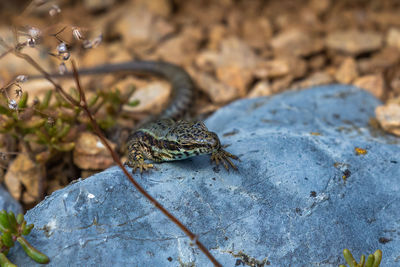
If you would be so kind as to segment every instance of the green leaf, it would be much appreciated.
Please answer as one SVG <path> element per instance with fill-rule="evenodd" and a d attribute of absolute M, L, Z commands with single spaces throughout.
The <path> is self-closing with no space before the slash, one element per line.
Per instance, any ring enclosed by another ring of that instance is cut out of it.
<path fill-rule="evenodd" d="M 0 114 L 9 115 L 11 114 L 11 111 L 7 108 L 1 105 L 0 106 Z"/>
<path fill-rule="evenodd" d="M 4 233 L 3 231 L 2 240 L 4 245 L 10 248 L 14 246 L 14 243 L 11 232 L 9 231 L 5 231 Z"/>
<path fill-rule="evenodd" d="M 134 107 L 140 104 L 140 101 L 138 100 L 134 100 L 128 103 L 128 105 L 132 107 Z"/>
<path fill-rule="evenodd" d="M 39 107 L 39 109 L 44 109 L 48 108 L 50 100 L 51 100 L 51 98 L 53 90 L 48 90 L 50 91 L 47 91 L 45 96 Z"/>
<path fill-rule="evenodd" d="M 363 267 L 365 262 L 365 256 L 363 253 L 360 259 L 360 261 L 358 265 Z"/>
<path fill-rule="evenodd" d="M 0 253 L 0 263 L 1 267 L 16 267 L 18 266 L 14 264 L 9 261 L 9 260 L 4 253 Z"/>
<path fill-rule="evenodd" d="M 21 232 L 25 229 L 26 229 L 27 222 L 24 220 L 20 226 L 20 230 Z"/>
<path fill-rule="evenodd" d="M 43 118 L 38 118 L 34 119 L 29 120 L 31 121 L 25 122 L 21 122 L 22 125 L 20 125 L 24 128 L 40 128 L 45 124 L 47 120 Z"/>
<path fill-rule="evenodd" d="M 374 264 L 371 266 L 374 267 L 378 267 L 380 265 L 382 257 L 382 251 L 378 249 L 378 251 L 377 249 L 374 253 L 374 259 L 375 257 Z"/>
<path fill-rule="evenodd" d="M 375 256 L 371 254 L 370 254 L 367 259 L 365 267 L 372 267 L 374 263 L 375 259 Z"/>
<path fill-rule="evenodd" d="M 350 267 L 357 267 L 357 263 L 354 258 L 350 251 L 348 249 L 344 249 L 343 252 L 344 257 L 347 263 Z"/>
<path fill-rule="evenodd" d="M 69 143 L 65 143 L 53 144 L 52 147 L 59 151 L 62 151 L 67 152 L 73 150 L 75 146 L 75 142 L 67 142 Z"/>
<path fill-rule="evenodd" d="M 23 224 L 21 233 L 23 234 L 21 235 L 28 235 L 30 233 L 34 226 L 34 224 L 28 224 L 30 225 Z"/>
<path fill-rule="evenodd" d="M 74 87 L 70 87 L 69 92 L 69 94 L 74 100 L 79 102 L 80 100 L 80 94 L 78 90 Z"/>
<path fill-rule="evenodd" d="M 1 228 L 6 229 L 10 229 L 11 227 L 8 217 L 8 215 L 5 210 L 1 210 L 0 213 L 0 222 Z"/>
<path fill-rule="evenodd" d="M 18 108 L 25 108 L 27 106 L 28 94 L 26 91 L 24 91 L 20 99 L 18 104 Z"/>
<path fill-rule="evenodd" d="M 95 105 L 99 98 L 99 96 L 100 95 L 96 94 L 94 95 L 89 99 L 88 103 L 88 107 L 91 107 Z"/>
<path fill-rule="evenodd" d="M 24 219 L 24 215 L 21 213 L 19 214 L 18 214 L 16 219 L 18 224 L 21 225 L 23 223 Z"/>
<path fill-rule="evenodd" d="M 30 245 L 26 239 L 22 237 L 18 237 L 17 240 L 20 243 L 24 250 L 27 255 L 34 260 L 39 263 L 44 264 L 48 263 L 50 261 L 48 257 L 32 246 Z"/>
<path fill-rule="evenodd" d="M 64 124 L 61 130 L 60 129 L 56 135 L 56 138 L 59 139 L 60 139 L 66 136 L 71 128 L 72 127 L 68 124 Z"/>
<path fill-rule="evenodd" d="M 50 142 L 49 138 L 39 130 L 37 130 L 36 132 L 35 130 L 35 135 L 36 135 L 38 139 L 38 143 L 47 144 L 51 143 Z"/>
<path fill-rule="evenodd" d="M 17 223 L 16 218 L 13 212 L 11 211 L 9 211 L 8 214 L 8 216 L 11 228 L 12 228 L 12 232 L 16 234 L 17 232 Z"/>

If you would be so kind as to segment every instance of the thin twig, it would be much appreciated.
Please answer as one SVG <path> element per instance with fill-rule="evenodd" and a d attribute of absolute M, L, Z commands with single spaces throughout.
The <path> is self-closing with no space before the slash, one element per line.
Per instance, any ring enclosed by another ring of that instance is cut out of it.
<path fill-rule="evenodd" d="M 190 238 L 215 266 L 222 266 L 213 256 L 203 244 L 198 240 L 198 236 L 192 232 L 179 220 L 166 209 L 141 186 L 132 176 L 122 163 L 117 153 L 113 150 L 104 136 L 97 123 L 90 111 L 87 104 L 85 95 L 80 84 L 78 72 L 74 61 L 72 61 L 73 75 L 80 94 L 80 101 L 78 102 L 65 92 L 61 86 L 52 79 L 50 74 L 48 73 L 28 55 L 15 50 L 12 52 L 17 56 L 25 60 L 34 67 L 50 82 L 51 82 L 58 92 L 68 101 L 72 104 L 81 108 L 82 108 L 90 120 L 93 127 L 94 131 L 98 136 L 103 144 L 111 154 L 114 161 L 121 169 L 130 181 L 140 193 L 176 225 Z"/>

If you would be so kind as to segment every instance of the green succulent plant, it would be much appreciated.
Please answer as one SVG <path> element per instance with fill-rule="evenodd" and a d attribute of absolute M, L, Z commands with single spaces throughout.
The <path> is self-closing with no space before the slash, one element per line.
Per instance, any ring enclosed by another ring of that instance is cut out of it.
<path fill-rule="evenodd" d="M 51 89 L 49 90 L 44 97 L 42 101 L 37 100 L 30 106 L 28 106 L 28 92 L 23 92 L 18 102 L 18 105 L 10 108 L 10 101 L 3 95 L 0 96 L 0 114 L 3 115 L 0 125 L 0 133 L 9 134 L 18 139 L 23 139 L 26 141 L 32 141 L 39 144 L 45 145 L 51 149 L 62 151 L 67 151 L 72 150 L 74 146 L 74 142 L 65 141 L 64 138 L 69 132 L 71 128 L 71 123 L 77 115 L 72 112 L 66 113 L 68 112 L 57 111 L 57 107 L 62 106 L 62 103 L 57 102 L 51 106 L 49 105 L 53 94 Z"/>
<path fill-rule="evenodd" d="M 0 213 L 0 230 L 2 234 L 0 237 L 0 267 L 8 267 L 17 266 L 12 263 L 9 260 L 6 256 L 11 248 L 15 245 L 15 241 L 19 243 L 22 247 L 26 254 L 35 261 L 42 264 L 46 264 L 50 261 L 48 257 L 35 248 L 23 237 L 30 233 L 34 226 L 32 223 L 28 225 L 22 213 L 16 217 L 12 211 L 7 213 L 4 209 Z"/>
<path fill-rule="evenodd" d="M 85 116 L 81 116 L 82 109 L 75 107 L 66 100 L 58 93 L 53 90 L 48 90 L 42 99 L 35 99 L 32 104 L 28 105 L 29 94 L 25 91 L 19 97 L 18 103 L 13 100 L 10 100 L 7 94 L 0 94 L 0 134 L 8 134 L 19 140 L 23 140 L 29 143 L 36 143 L 45 146 L 48 152 L 37 155 L 36 159 L 40 162 L 44 162 L 53 155 L 58 152 L 67 152 L 73 150 L 75 146 L 75 141 L 74 137 L 80 125 L 84 124 L 87 128 L 91 128 L 89 121 Z M 102 110 L 101 115 L 97 119 L 100 127 L 106 130 L 114 126 L 116 122 L 115 118 L 119 115 L 123 105 L 136 106 L 138 101 L 127 102 L 129 98 L 136 88 L 132 87 L 126 94 L 121 94 L 119 90 L 111 91 L 99 91 L 88 99 L 88 105 L 94 115 L 100 110 Z M 75 100 L 79 100 L 79 94 L 76 89 L 71 88 L 69 93 Z"/>
<path fill-rule="evenodd" d="M 380 264 L 382 257 L 382 251 L 378 249 L 373 253 L 375 254 L 370 254 L 367 259 L 366 261 L 365 256 L 366 255 L 362 255 L 359 263 L 357 263 L 350 251 L 348 249 L 344 249 L 343 251 L 343 255 L 347 263 L 350 267 L 378 267 Z M 341 265 L 338 267 L 346 267 L 345 265 Z"/>

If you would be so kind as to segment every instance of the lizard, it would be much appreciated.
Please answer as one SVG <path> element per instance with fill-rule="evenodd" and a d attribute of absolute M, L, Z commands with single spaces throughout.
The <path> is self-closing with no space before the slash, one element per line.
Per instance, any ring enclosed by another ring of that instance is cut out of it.
<path fill-rule="evenodd" d="M 155 75 L 165 79 L 172 85 L 172 95 L 166 108 L 158 115 L 147 120 L 148 122 L 143 124 L 132 131 L 128 138 L 126 143 L 128 154 L 128 159 L 125 164 L 132 168 L 132 174 L 138 169 L 141 173 L 154 167 L 153 163 L 148 163 L 144 160 L 150 160 L 154 162 L 163 162 L 168 161 L 181 160 L 199 155 L 211 154 L 211 161 L 215 162 L 217 166 L 221 163 L 229 171 L 229 166 L 236 170 L 237 168 L 230 159 L 240 160 L 238 157 L 224 150 L 216 133 L 209 131 L 203 122 L 199 121 L 191 121 L 180 119 L 187 110 L 192 102 L 195 86 L 190 76 L 185 70 L 178 66 L 171 63 L 160 61 L 138 61 L 137 60 L 124 63 L 109 64 L 78 70 L 78 73 L 83 75 L 92 74 L 104 74 L 118 72 L 130 72 Z M 71 76 L 71 73 L 63 74 L 52 74 L 51 77 L 58 77 Z"/>

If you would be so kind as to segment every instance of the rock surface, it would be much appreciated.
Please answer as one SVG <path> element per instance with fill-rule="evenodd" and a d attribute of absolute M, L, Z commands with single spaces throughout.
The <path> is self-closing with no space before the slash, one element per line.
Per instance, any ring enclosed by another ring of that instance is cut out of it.
<path fill-rule="evenodd" d="M 22 207 L 20 205 L 17 201 L 13 199 L 11 195 L 5 190 L 3 186 L 0 186 L 0 210 L 6 209 L 4 210 L 8 211 L 12 211 L 16 214 L 21 213 L 23 213 Z"/>
<path fill-rule="evenodd" d="M 82 132 L 79 136 L 75 145 L 73 153 L 73 160 L 76 165 L 81 168 L 85 170 L 102 170 L 112 166 L 114 162 L 110 153 L 102 143 L 98 136 L 90 132 Z M 116 144 L 108 140 L 109 143 L 114 150 L 116 148 Z"/>
<path fill-rule="evenodd" d="M 179 162 L 157 164 L 158 171 L 137 175 L 138 182 L 193 231 L 223 266 L 242 266 L 253 262 L 253 266 L 337 266 L 344 263 L 341 250 L 348 247 L 355 257 L 381 249 L 383 253 L 382 267 L 399 265 L 400 177 L 400 139 L 368 129 L 368 122 L 379 102 L 367 92 L 350 86 L 325 86 L 299 92 L 289 92 L 272 97 L 241 100 L 217 111 L 206 123 L 210 129 L 218 133 L 223 144 L 231 144 L 226 150 L 241 157 L 238 172 L 227 172 L 221 167 L 211 166 L 207 155 Z M 212 266 L 205 256 L 192 246 L 186 236 L 138 194 L 119 169 L 115 167 L 55 192 L 26 214 L 28 223 L 34 223 L 35 227 L 28 239 L 33 245 L 46 253 L 51 259 L 49 266 L 176 266 L 182 264 L 201 266 Z M 35 266 L 19 247 L 11 251 L 10 259 L 19 266 Z M 357 150 L 366 152 L 357 155 Z"/>
<path fill-rule="evenodd" d="M 380 33 L 374 32 L 362 32 L 355 30 L 349 30 L 347 31 L 343 31 L 333 32 L 329 33 L 326 40 L 326 44 L 328 48 L 344 52 L 352 55 L 356 55 L 377 50 L 382 46 L 382 37 Z"/>
<path fill-rule="evenodd" d="M 17 156 L 9 166 L 7 172 L 5 176 L 5 184 L 8 190 L 14 199 L 20 199 L 21 195 L 28 201 L 25 203 L 33 203 L 39 196 L 39 186 L 41 178 L 45 175 L 44 169 L 38 164 L 33 161 L 28 157 L 26 153 L 22 153 Z M 24 186 L 25 192 L 21 192 Z"/>
<path fill-rule="evenodd" d="M 378 106 L 375 110 L 376 117 L 379 122 L 381 127 L 386 131 L 395 135 L 400 136 L 400 104 L 398 103 L 388 103 L 388 104 L 380 106 Z"/>

